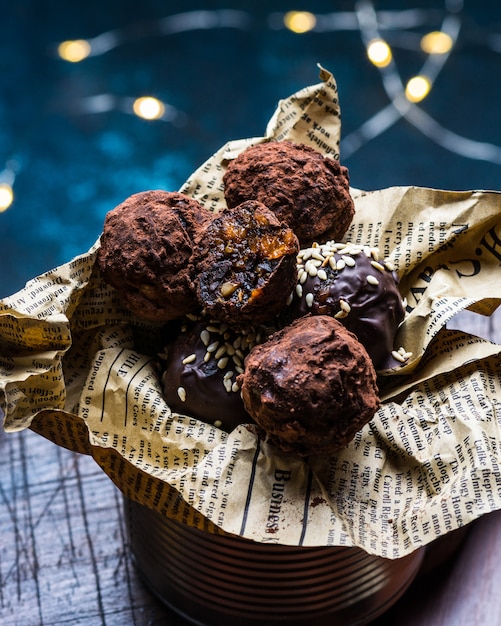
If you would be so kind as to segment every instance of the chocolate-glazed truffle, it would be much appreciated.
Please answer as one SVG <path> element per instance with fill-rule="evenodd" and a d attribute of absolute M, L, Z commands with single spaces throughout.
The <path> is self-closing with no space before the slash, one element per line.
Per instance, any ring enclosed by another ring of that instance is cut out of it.
<path fill-rule="evenodd" d="M 260 324 L 271 320 L 284 306 L 296 280 L 296 257 L 299 250 L 299 242 L 291 229 L 279 221 L 275 215 L 262 204 L 256 201 L 248 201 L 233 209 L 226 208 L 217 214 L 202 232 L 195 250 L 196 262 L 196 282 L 199 301 L 207 315 L 232 324 Z"/>
<path fill-rule="evenodd" d="M 98 257 L 98 265 L 105 281 L 114 286 L 121 296 L 126 307 L 138 316 L 148 320 L 165 322 L 199 310 L 192 280 L 193 271 L 192 264 L 193 239 L 204 223 L 213 215 L 195 200 L 180 193 L 157 190 L 134 194 L 106 215 Z"/>
<path fill-rule="evenodd" d="M 252 419 L 244 408 L 237 379 L 238 375 L 243 372 L 244 360 L 251 348 L 265 338 L 264 330 L 251 327 L 237 331 L 226 324 L 213 321 L 199 320 L 186 327 L 171 344 L 166 347 L 166 359 L 162 379 L 163 392 L 165 400 L 172 410 L 192 416 L 228 431 L 243 423 L 253 423 Z"/>
<path fill-rule="evenodd" d="M 301 250 L 298 256 L 298 282 L 293 293 L 292 302 L 286 313 L 288 320 L 309 313 L 316 315 L 329 315 L 335 317 L 349 330 L 354 333 L 367 350 L 378 370 L 399 366 L 408 358 L 408 354 L 401 350 L 394 356 L 394 340 L 397 330 L 405 315 L 401 294 L 398 289 L 398 279 L 391 263 L 381 258 L 377 248 L 346 243 L 330 242 Z"/>
<path fill-rule="evenodd" d="M 374 366 L 364 347 L 341 323 L 329 316 L 309 316 L 298 319 L 290 325 L 274 333 L 267 341 L 253 348 L 246 360 L 244 372 L 239 378 L 244 405 L 247 411 L 275 444 L 283 450 L 295 452 L 303 456 L 319 453 L 331 453 L 346 445 L 365 424 L 372 419 L 380 404 Z"/>
<path fill-rule="evenodd" d="M 341 239 L 351 223 L 354 213 L 354 203 L 350 194 L 348 170 L 336 160 L 325 156 L 307 145 L 285 141 L 276 141 L 257 144 L 246 149 L 229 163 L 223 178 L 226 202 L 232 208 L 247 200 L 255 199 L 263 203 L 276 214 L 279 219 L 289 225 L 294 231 L 303 246 L 316 240 Z"/>

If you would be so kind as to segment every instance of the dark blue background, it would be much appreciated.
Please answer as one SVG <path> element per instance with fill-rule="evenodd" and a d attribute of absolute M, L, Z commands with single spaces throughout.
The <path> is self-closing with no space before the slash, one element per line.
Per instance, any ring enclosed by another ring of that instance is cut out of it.
<path fill-rule="evenodd" d="M 298 8 L 321 14 L 354 10 L 356 2 L 308 1 L 300 5 L 285 1 L 169 2 L 158 0 L 72 0 L 18 0 L 0 9 L 0 172 L 10 160 L 18 163 L 14 204 L 0 216 L 0 242 L 2 258 L 0 297 L 20 289 L 26 280 L 87 250 L 99 236 L 105 213 L 132 193 L 153 188 L 178 189 L 191 172 L 229 139 L 262 135 L 279 99 L 318 81 L 318 62 L 335 74 L 340 94 L 344 139 L 389 103 L 378 70 L 368 62 L 359 30 L 298 34 L 270 27 L 270 15 Z M 497 2 L 429 2 L 417 0 L 405 8 L 428 9 L 426 25 L 393 34 L 402 40 L 392 51 L 403 82 L 421 69 L 426 56 L 414 48 L 412 36 L 438 29 L 446 12 L 452 7 L 461 20 L 459 40 L 427 99 L 419 105 L 442 126 L 467 138 L 501 147 L 501 127 L 499 111 L 501 53 L 492 48 L 501 29 L 501 4 Z M 464 157 L 441 147 L 403 119 L 345 159 L 353 186 L 370 190 L 395 185 L 417 185 L 450 189 L 501 189 L 501 164 Z M 130 29 L 174 14 L 198 9 L 213 10 L 234 8 L 248 14 L 248 28 L 194 30 L 167 36 L 133 37 Z M 126 98 L 152 94 L 183 112 L 187 123 L 178 126 L 164 121 L 149 122 L 118 110 L 93 115 L 81 113 L 83 98 L 105 93 Z M 54 55 L 54 46 L 62 40 L 93 37 L 113 29 L 129 29 L 124 44 L 104 54 L 72 65 Z M 378 11 L 402 8 L 402 3 L 383 0 L 373 3 Z"/>

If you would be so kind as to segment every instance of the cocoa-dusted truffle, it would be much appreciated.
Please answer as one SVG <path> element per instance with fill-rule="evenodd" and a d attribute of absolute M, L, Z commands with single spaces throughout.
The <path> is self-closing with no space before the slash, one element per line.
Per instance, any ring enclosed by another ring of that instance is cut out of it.
<path fill-rule="evenodd" d="M 378 248 L 331 241 L 324 244 L 301 250 L 298 256 L 298 282 L 293 293 L 293 298 L 286 315 L 289 320 L 308 313 L 319 315 L 329 315 L 335 317 L 349 330 L 354 333 L 367 350 L 378 370 L 402 365 L 409 356 L 404 350 L 394 351 L 394 340 L 397 330 L 405 315 L 402 298 L 398 288 L 398 278 L 391 263 L 381 257 Z"/>
<path fill-rule="evenodd" d="M 166 346 L 166 360 L 162 378 L 163 394 L 166 401 L 172 410 L 192 416 L 228 431 L 243 423 L 253 423 L 252 419 L 245 410 L 237 381 L 238 375 L 243 372 L 244 360 L 251 348 L 265 338 L 264 330 L 251 327 L 238 330 L 230 328 L 227 324 L 201 319 L 187 326 L 170 345 Z"/>
<path fill-rule="evenodd" d="M 247 201 L 232 209 L 226 208 L 216 215 L 202 232 L 195 250 L 196 260 L 196 282 L 199 301 L 208 316 L 233 324 L 260 324 L 272 319 L 285 305 L 296 280 L 296 257 L 300 247 L 297 238 L 289 227 L 279 221 L 275 215 L 262 204 L 256 201 Z"/>
<path fill-rule="evenodd" d="M 192 281 L 193 272 L 192 261 L 193 239 L 204 223 L 212 214 L 195 200 L 180 193 L 157 190 L 138 193 L 131 196 L 106 215 L 98 257 L 98 265 L 105 281 L 115 287 L 121 296 L 126 307 L 138 316 L 148 320 L 165 322 L 199 309 Z"/>
<path fill-rule="evenodd" d="M 277 141 L 257 144 L 249 147 L 229 163 L 223 178 L 226 202 L 232 208 L 251 198 L 262 202 L 293 229 L 302 245 L 307 245 L 315 240 L 342 239 L 351 222 L 354 214 L 354 203 L 349 191 L 349 176 L 347 168 L 341 165 L 338 160 L 323 156 L 320 152 L 306 145 L 287 141 Z"/>
<path fill-rule="evenodd" d="M 315 453 L 331 453 L 346 445 L 365 424 L 372 419 L 380 404 L 374 366 L 364 347 L 343 325 L 331 316 L 304 316 L 275 333 L 264 343 L 254 348 L 246 359 L 244 373 L 239 378 L 245 408 L 276 445 L 285 451 L 292 451 L 304 456 Z"/>

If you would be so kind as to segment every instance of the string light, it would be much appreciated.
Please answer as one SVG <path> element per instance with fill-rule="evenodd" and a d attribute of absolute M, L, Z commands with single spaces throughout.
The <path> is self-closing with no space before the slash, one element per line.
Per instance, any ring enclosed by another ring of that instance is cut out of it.
<path fill-rule="evenodd" d="M 428 54 L 446 54 L 453 48 L 453 39 L 449 34 L 441 31 L 434 31 L 429 33 L 428 33 L 422 37 L 420 44 L 423 51 Z"/>
<path fill-rule="evenodd" d="M 405 90 L 405 94 L 408 100 L 415 103 L 422 101 L 429 93 L 431 88 L 431 84 L 427 76 L 419 75 L 411 78 L 407 83 Z"/>
<path fill-rule="evenodd" d="M 11 205 L 14 199 L 14 195 L 13 190 L 10 184 L 6 183 L 0 183 L 0 213 L 6 211 Z"/>
<path fill-rule="evenodd" d="M 367 55 L 370 61 L 377 67 L 385 67 L 391 63 L 392 59 L 392 52 L 390 47 L 387 42 L 381 39 L 372 39 L 367 46 Z"/>
<path fill-rule="evenodd" d="M 305 11 L 289 11 L 284 16 L 284 23 L 287 28 L 293 32 L 299 34 L 314 30 L 316 23 L 316 18 L 313 13 Z"/>
<path fill-rule="evenodd" d="M 270 13 L 267 26 L 272 29 L 285 28 L 295 33 L 349 31 L 359 31 L 369 60 L 380 70 L 383 85 L 390 102 L 362 124 L 359 129 L 344 137 L 341 146 L 345 158 L 382 133 L 402 118 L 412 124 L 425 135 L 443 147 L 466 157 L 501 163 L 501 147 L 459 136 L 445 128 L 417 107 L 429 93 L 455 45 L 461 26 L 462 0 L 445 0 L 442 23 L 439 29 L 428 32 L 419 39 L 414 30 L 427 28 L 439 15 L 438 9 L 376 10 L 371 0 L 357 0 L 354 11 L 336 11 L 324 14 L 315 14 L 308 11 L 290 11 L 283 13 Z M 130 28 L 110 30 L 92 38 L 62 42 L 57 48 L 60 58 L 73 63 L 81 61 L 90 56 L 102 55 L 118 46 L 152 36 L 164 36 L 200 29 L 232 28 L 245 30 L 253 26 L 252 14 L 237 10 L 197 10 L 178 13 Z M 186 115 L 170 106 L 150 97 L 132 99 L 105 94 L 80 99 L 85 103 L 73 109 L 83 113 L 96 113 L 115 110 L 134 114 L 144 119 L 169 121 L 177 124 L 186 122 Z M 420 72 L 404 85 L 393 60 L 394 54 L 392 47 L 425 52 L 426 58 Z M 484 43 L 494 51 L 501 52 L 501 35 L 489 34 Z M 380 34 L 387 34 L 387 40 Z"/>
<path fill-rule="evenodd" d="M 165 106 L 161 101 L 156 98 L 148 96 L 136 98 L 133 104 L 133 112 L 139 117 L 149 120 L 154 120 L 161 119 L 165 113 Z"/>
<path fill-rule="evenodd" d="M 91 46 L 87 40 L 79 39 L 81 40 L 70 40 L 59 43 L 57 50 L 59 55 L 63 60 L 74 63 L 80 62 L 89 56 L 92 50 Z"/>

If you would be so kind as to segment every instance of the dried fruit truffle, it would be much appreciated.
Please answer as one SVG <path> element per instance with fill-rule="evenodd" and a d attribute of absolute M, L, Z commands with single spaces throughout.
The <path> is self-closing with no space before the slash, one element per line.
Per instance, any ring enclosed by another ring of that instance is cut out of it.
<path fill-rule="evenodd" d="M 402 365 L 408 356 L 405 352 L 394 353 L 394 340 L 397 330 L 405 315 L 401 296 L 398 287 L 398 278 L 390 262 L 382 259 L 377 248 L 346 243 L 331 242 L 300 250 L 298 257 L 298 280 L 287 315 L 289 319 L 310 313 L 317 315 L 329 315 L 335 317 L 349 330 L 354 333 L 366 349 L 378 370 Z"/>
<path fill-rule="evenodd" d="M 341 165 L 338 160 L 325 156 L 307 145 L 285 141 L 258 143 L 246 149 L 230 162 L 223 177 L 226 201 L 229 207 L 234 207 L 247 200 L 257 200 L 263 203 L 294 230 L 301 244 L 305 245 L 320 239 L 342 239 L 351 222 L 354 214 L 354 203 L 349 191 L 349 176 L 347 168 Z"/>
<path fill-rule="evenodd" d="M 238 375 L 243 372 L 244 360 L 252 347 L 264 339 L 263 330 L 252 327 L 238 330 L 233 329 L 226 324 L 213 321 L 199 320 L 185 328 L 166 349 L 167 355 L 162 377 L 163 395 L 170 408 L 180 413 L 187 414 L 228 431 L 243 423 L 251 423 L 253 420 L 245 410 L 237 381 Z"/>
<path fill-rule="evenodd" d="M 285 451 L 293 451 L 303 456 L 315 453 L 331 453 L 346 445 L 365 424 L 372 419 L 380 404 L 373 363 L 361 343 L 339 322 L 331 316 L 304 316 L 283 329 L 278 331 L 262 344 L 254 347 L 245 362 L 244 372 L 239 378 L 245 408 L 276 445 Z"/>
<path fill-rule="evenodd" d="M 292 230 L 278 220 L 276 216 L 258 201 L 248 201 L 233 209 L 225 208 L 212 219 L 202 233 L 195 251 L 196 256 L 197 292 L 199 301 L 207 315 L 232 324 L 261 324 L 273 318 L 284 306 L 296 280 L 296 256 L 299 250 L 298 240 Z"/>
<path fill-rule="evenodd" d="M 98 265 L 105 281 L 115 287 L 121 296 L 126 307 L 138 316 L 148 320 L 165 322 L 199 309 L 192 281 L 193 270 L 192 265 L 193 238 L 204 223 L 212 214 L 195 200 L 183 194 L 158 190 L 139 193 L 131 196 L 106 215 L 98 257 Z"/>

